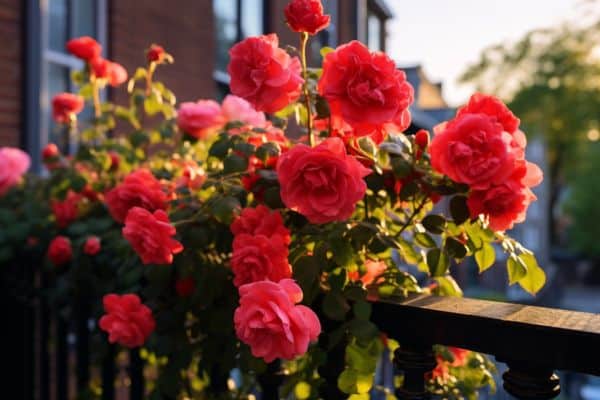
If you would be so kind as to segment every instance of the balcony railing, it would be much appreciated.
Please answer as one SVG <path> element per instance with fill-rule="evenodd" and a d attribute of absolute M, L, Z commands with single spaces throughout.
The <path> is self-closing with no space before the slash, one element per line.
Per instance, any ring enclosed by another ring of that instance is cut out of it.
<path fill-rule="evenodd" d="M 433 345 L 453 346 L 489 354 L 508 365 L 508 369 L 503 375 L 503 386 L 507 392 L 520 399 L 552 399 L 560 393 L 559 379 L 553 371 L 562 370 L 600 376 L 600 315 L 532 306 L 463 298 L 417 295 L 404 299 L 387 299 L 375 302 L 373 308 L 373 319 L 379 328 L 402 345 L 393 356 L 396 367 L 404 372 L 404 386 L 395 394 L 401 399 L 427 399 L 424 374 L 432 370 L 436 364 L 431 350 Z"/>

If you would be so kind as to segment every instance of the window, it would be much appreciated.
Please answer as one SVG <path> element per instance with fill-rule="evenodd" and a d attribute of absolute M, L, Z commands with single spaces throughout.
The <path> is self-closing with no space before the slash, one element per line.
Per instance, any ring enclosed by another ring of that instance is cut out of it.
<path fill-rule="evenodd" d="M 42 23 L 41 36 L 41 85 L 40 89 L 41 121 L 40 126 L 41 136 L 41 145 L 50 142 L 55 142 L 64 152 L 72 152 L 76 144 L 63 126 L 56 125 L 51 118 L 51 101 L 55 94 L 66 91 L 73 92 L 78 89 L 70 83 L 70 75 L 72 71 L 82 68 L 83 63 L 66 52 L 65 43 L 71 38 L 83 36 L 91 36 L 102 42 L 103 23 L 105 0 L 41 0 Z M 80 118 L 85 119 L 91 116 L 91 111 L 87 107 Z"/>
<path fill-rule="evenodd" d="M 264 0 L 213 0 L 213 8 L 215 16 L 216 56 L 216 62 L 214 75 L 219 91 L 220 97 L 224 97 L 228 92 L 229 77 L 227 73 L 227 66 L 229 59 L 228 53 L 230 48 L 237 42 L 247 37 L 260 35 L 265 32 L 264 4 Z"/>
<path fill-rule="evenodd" d="M 322 47 L 336 47 L 338 43 L 337 32 L 338 10 L 338 0 L 323 0 L 324 13 L 331 17 L 329 26 L 317 34 L 316 38 L 310 41 L 309 58 L 312 61 L 319 64 L 321 61 L 320 51 Z"/>
<path fill-rule="evenodd" d="M 383 29 L 383 23 L 379 16 L 378 17 L 375 13 L 369 12 L 367 19 L 367 41 L 369 49 L 383 51 L 382 41 Z"/>

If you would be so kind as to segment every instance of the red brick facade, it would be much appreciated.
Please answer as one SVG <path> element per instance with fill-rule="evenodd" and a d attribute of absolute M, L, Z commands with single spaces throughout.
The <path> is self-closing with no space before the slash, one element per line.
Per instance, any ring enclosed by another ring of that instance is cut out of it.
<path fill-rule="evenodd" d="M 18 0 L 0 0 L 0 36 L 2 45 L 0 47 L 0 145 L 18 146 L 20 142 L 20 135 L 22 124 L 22 81 L 23 77 L 22 60 L 22 27 L 23 21 L 22 2 Z"/>

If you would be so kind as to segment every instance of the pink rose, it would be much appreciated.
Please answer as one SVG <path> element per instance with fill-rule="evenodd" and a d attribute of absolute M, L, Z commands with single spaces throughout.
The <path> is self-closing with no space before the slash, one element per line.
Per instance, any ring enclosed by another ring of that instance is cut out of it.
<path fill-rule="evenodd" d="M 265 114 L 254 109 L 251 104 L 242 98 L 234 95 L 227 95 L 223 101 L 221 106 L 221 110 L 224 117 L 228 122 L 233 121 L 239 121 L 255 127 L 263 127 L 266 123 Z"/>
<path fill-rule="evenodd" d="M 229 52 L 230 60 L 228 67 L 228 72 L 231 78 L 230 86 L 232 93 L 243 98 L 249 102 L 258 110 L 273 113 L 282 109 L 299 98 L 303 81 L 301 77 L 301 66 L 298 57 L 290 57 L 286 51 L 278 47 L 280 43 L 276 34 L 271 34 L 246 38 L 232 47 Z"/>
<path fill-rule="evenodd" d="M 125 239 L 129 242 L 144 264 L 171 264 L 173 261 L 173 256 L 183 251 L 183 247 L 181 243 L 172 238 L 176 233 L 176 228 L 170 222 L 168 216 L 164 210 L 157 210 L 152 213 L 143 208 L 137 207 L 132 207 L 128 212 L 122 232 Z"/>
<path fill-rule="evenodd" d="M 234 235 L 248 234 L 251 235 L 263 235 L 269 237 L 279 235 L 285 244 L 289 246 L 290 240 L 290 232 L 283 224 L 283 220 L 279 212 L 271 210 L 263 205 L 259 205 L 255 208 L 244 208 L 239 216 L 235 219 L 231 225 L 231 230 Z"/>
<path fill-rule="evenodd" d="M 280 156 L 277 166 L 277 173 L 281 188 L 281 197 L 286 206 L 302 214 L 312 223 L 317 224 L 345 220 L 351 216 L 355 208 L 356 203 L 362 199 L 366 190 L 366 184 L 363 178 L 371 172 L 353 157 L 347 154 L 343 141 L 337 137 L 326 139 L 317 146 L 312 148 L 302 144 L 297 145 Z"/>
<path fill-rule="evenodd" d="M 16 148 L 6 147 L 2 147 L 0 150 L 0 196 L 4 195 L 10 188 L 18 184 L 24 174 L 28 169 L 30 165 L 30 158 L 28 154 Z"/>
<path fill-rule="evenodd" d="M 141 303 L 140 298 L 134 294 L 125 294 L 121 296 L 114 294 L 109 294 L 103 297 L 104 310 L 106 314 L 102 316 L 99 322 L 100 328 L 109 334 L 109 343 L 118 343 L 126 347 L 133 348 L 142 346 L 155 328 L 155 320 L 149 307 Z"/>
<path fill-rule="evenodd" d="M 225 121 L 222 114 L 220 105 L 216 102 L 212 100 L 200 100 L 196 102 L 186 102 L 181 104 L 178 110 L 177 121 L 178 127 L 184 132 L 198 139 L 203 139 L 207 137 L 223 126 Z"/>
<path fill-rule="evenodd" d="M 239 339 L 250 346 L 253 356 L 262 358 L 268 363 L 279 358 L 290 360 L 307 352 L 309 343 L 316 341 L 321 330 L 320 323 L 317 316 L 310 308 L 297 304 L 302 300 L 303 294 L 300 287 L 291 279 L 284 279 L 278 283 L 267 281 L 262 281 L 244 285 L 239 288 L 240 298 L 240 304 L 234 315 L 234 321 L 236 333 Z"/>
<path fill-rule="evenodd" d="M 397 69 L 395 62 L 382 52 L 372 52 L 363 44 L 357 41 L 351 41 L 326 55 L 323 64 L 323 73 L 318 83 L 318 93 L 327 100 L 330 106 L 332 119 L 341 118 L 353 127 L 356 132 L 354 136 L 361 136 L 365 133 L 384 128 L 390 128 L 396 131 L 402 131 L 409 127 L 411 119 L 408 108 L 413 101 L 413 88 L 407 80 L 404 72 Z"/>
<path fill-rule="evenodd" d="M 269 280 L 277 282 L 282 279 L 291 277 L 291 267 L 288 261 L 288 249 L 282 236 L 276 235 L 269 237 L 260 234 L 255 236 L 244 233 L 236 236 L 233 242 L 233 250 L 231 260 L 231 267 L 234 274 L 234 285 L 238 287 L 245 284 L 265 280 Z"/>
<path fill-rule="evenodd" d="M 432 167 L 437 171 L 446 175 L 456 182 L 468 184 L 473 189 L 487 189 L 490 185 L 504 182 L 512 174 L 517 160 L 523 157 L 523 149 L 511 134 L 505 131 L 502 125 L 492 118 L 484 114 L 463 114 L 451 121 L 436 127 L 435 134 L 430 146 L 430 150 Z"/>

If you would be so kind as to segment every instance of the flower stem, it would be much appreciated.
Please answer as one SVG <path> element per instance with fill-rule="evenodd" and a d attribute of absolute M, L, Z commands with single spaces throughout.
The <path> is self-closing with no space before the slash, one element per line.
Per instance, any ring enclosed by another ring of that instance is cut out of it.
<path fill-rule="evenodd" d="M 99 88 L 97 79 L 93 76 L 91 77 L 92 89 L 93 102 L 94 110 L 94 114 L 96 119 L 99 119 L 101 115 L 101 107 L 99 93 Z"/>
<path fill-rule="evenodd" d="M 152 61 L 149 66 L 148 72 L 146 75 L 146 96 L 149 96 L 151 93 L 151 89 L 153 77 L 156 67 L 156 62 Z"/>
<path fill-rule="evenodd" d="M 312 128 L 313 123 L 312 118 L 312 113 L 310 99 L 310 95 L 308 79 L 308 73 L 307 60 L 306 49 L 309 37 L 309 33 L 305 32 L 300 33 L 301 51 L 301 57 L 303 80 L 304 78 L 303 91 L 305 100 L 305 104 L 307 112 L 307 126 L 309 138 L 309 143 L 312 148 L 315 144 L 315 139 Z"/>

